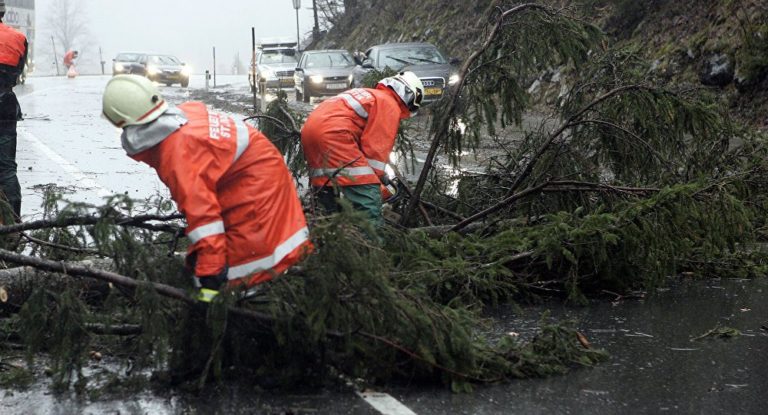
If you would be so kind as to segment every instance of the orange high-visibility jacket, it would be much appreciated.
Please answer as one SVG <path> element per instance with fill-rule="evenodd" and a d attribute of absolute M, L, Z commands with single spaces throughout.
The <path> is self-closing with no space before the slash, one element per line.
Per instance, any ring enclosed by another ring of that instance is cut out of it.
<path fill-rule="evenodd" d="M 230 285 L 243 283 L 248 287 L 271 279 L 297 262 L 312 249 L 302 208 L 290 173 L 281 154 L 264 135 L 239 120 L 208 110 L 202 102 L 190 102 L 168 110 L 158 119 L 150 124 L 125 128 L 122 138 L 124 148 L 132 158 L 146 163 L 156 170 L 160 178 L 170 189 L 172 197 L 188 221 L 187 235 L 192 243 L 188 254 L 197 254 L 195 274 L 199 276 L 218 275 L 228 264 Z"/>
<path fill-rule="evenodd" d="M 20 63 L 25 63 L 24 58 L 27 52 L 27 39 L 22 33 L 4 24 L 0 23 L 0 64 L 12 67 L 18 67 Z"/>
<path fill-rule="evenodd" d="M 20 32 L 4 24 L 0 23 L 0 74 L 5 74 L 10 81 L 2 83 L 12 87 L 16 83 L 16 79 L 22 72 L 26 63 L 26 59 L 28 46 L 26 37 Z"/>
<path fill-rule="evenodd" d="M 63 62 L 64 66 L 68 68 L 72 66 L 74 62 L 75 57 L 74 53 L 76 53 L 72 50 L 70 50 L 64 54 Z"/>
<path fill-rule="evenodd" d="M 375 89 L 352 89 L 322 103 L 310 114 L 302 130 L 301 141 L 310 170 L 311 182 L 312 186 L 330 186 L 336 183 L 341 186 L 372 184 L 379 184 L 394 145 L 400 121 L 410 117 L 410 113 L 395 92 L 388 88 L 380 86 Z"/>

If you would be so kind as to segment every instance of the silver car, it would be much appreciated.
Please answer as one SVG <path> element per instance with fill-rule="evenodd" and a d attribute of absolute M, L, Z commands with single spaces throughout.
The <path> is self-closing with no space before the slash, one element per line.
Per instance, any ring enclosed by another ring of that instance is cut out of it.
<path fill-rule="evenodd" d="M 297 101 L 309 102 L 312 96 L 333 96 L 350 88 L 352 81 L 352 71 L 356 65 L 352 56 L 346 50 L 317 50 L 315 51 L 307 51 L 303 53 L 295 72 L 294 78 L 296 97 Z"/>
<path fill-rule="evenodd" d="M 253 92 L 258 87 L 261 92 L 267 89 L 275 89 L 293 87 L 294 83 L 294 72 L 298 63 L 295 49 L 291 47 L 260 48 L 255 57 L 255 75 L 253 72 L 253 64 L 249 72 L 249 81 Z"/>
<path fill-rule="evenodd" d="M 434 45 L 427 43 L 392 43 L 374 46 L 367 50 L 364 58 L 354 70 L 354 87 L 362 86 L 362 80 L 367 73 L 375 69 L 381 71 L 388 68 L 400 71 L 412 71 L 421 79 L 425 89 L 424 102 L 431 102 L 439 100 L 445 92 L 448 86 L 459 82 L 458 71 L 455 66 L 459 63 L 456 59 L 447 60 Z"/>

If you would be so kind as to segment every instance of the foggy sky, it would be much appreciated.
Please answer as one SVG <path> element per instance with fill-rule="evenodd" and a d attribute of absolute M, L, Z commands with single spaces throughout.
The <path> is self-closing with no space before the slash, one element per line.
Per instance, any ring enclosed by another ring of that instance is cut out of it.
<path fill-rule="evenodd" d="M 229 69 L 238 51 L 244 63 L 249 63 L 251 46 L 251 27 L 255 27 L 257 39 L 269 37 L 296 38 L 296 13 L 290 0 L 78 0 L 83 3 L 91 35 L 88 44 L 78 47 L 85 51 L 83 66 L 80 72 L 96 70 L 93 66 L 98 60 L 98 47 L 102 48 L 107 67 L 107 73 L 111 71 L 111 60 L 119 51 L 146 51 L 173 54 L 191 66 L 196 74 L 212 68 L 212 47 L 216 47 L 218 69 Z M 43 57 L 50 54 L 50 37 L 45 28 L 46 19 L 53 13 L 52 6 L 55 0 L 36 0 L 37 35 L 36 52 L 41 58 L 36 61 L 39 72 L 50 72 L 52 61 Z M 302 0 L 299 16 L 302 36 L 312 30 L 313 22 L 310 0 Z"/>

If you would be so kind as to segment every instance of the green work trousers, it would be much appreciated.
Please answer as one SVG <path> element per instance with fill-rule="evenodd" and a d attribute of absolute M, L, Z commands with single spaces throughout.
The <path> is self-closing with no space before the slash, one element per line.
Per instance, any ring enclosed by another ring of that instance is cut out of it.
<path fill-rule="evenodd" d="M 340 187 L 341 194 L 344 199 L 348 200 L 355 210 L 365 212 L 372 224 L 377 227 L 383 225 L 382 208 L 382 198 L 379 184 L 368 184 L 366 185 L 357 185 Z M 339 212 L 340 208 L 337 202 L 337 196 L 334 187 L 325 187 L 316 191 L 317 200 L 321 208 L 327 213 Z"/>

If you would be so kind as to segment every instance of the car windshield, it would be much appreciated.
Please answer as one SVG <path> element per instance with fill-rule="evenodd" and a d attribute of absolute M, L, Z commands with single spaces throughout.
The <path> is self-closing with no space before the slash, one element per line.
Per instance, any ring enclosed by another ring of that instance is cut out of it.
<path fill-rule="evenodd" d="M 141 55 L 140 54 L 124 53 L 120 53 L 122 54 L 118 54 L 115 60 L 117 61 L 126 62 L 134 62 L 138 61 Z"/>
<path fill-rule="evenodd" d="M 287 63 L 296 64 L 297 62 L 294 51 L 290 50 L 291 51 L 285 50 L 287 51 L 265 51 L 261 53 L 259 61 L 262 64 L 272 64 Z"/>
<path fill-rule="evenodd" d="M 354 61 L 349 53 L 339 52 L 331 52 L 327 53 L 319 53 L 307 55 L 306 68 L 328 68 L 339 67 L 344 68 L 351 67 L 355 65 Z"/>
<path fill-rule="evenodd" d="M 151 56 L 148 61 L 153 64 L 162 65 L 181 65 L 181 63 L 176 57 L 172 56 L 164 56 Z"/>
<path fill-rule="evenodd" d="M 398 69 L 405 66 L 435 64 L 445 64 L 446 62 L 444 58 L 436 48 L 432 46 L 417 46 L 409 48 L 404 47 L 388 49 L 382 49 L 379 53 L 380 67 L 389 67 L 393 69 Z"/>

